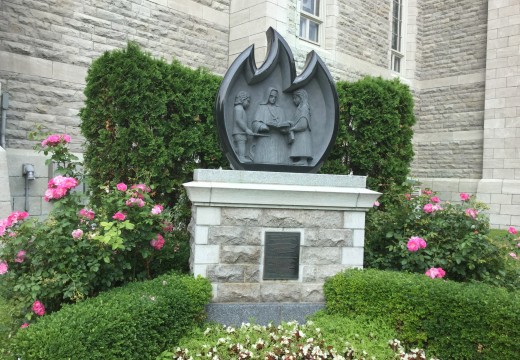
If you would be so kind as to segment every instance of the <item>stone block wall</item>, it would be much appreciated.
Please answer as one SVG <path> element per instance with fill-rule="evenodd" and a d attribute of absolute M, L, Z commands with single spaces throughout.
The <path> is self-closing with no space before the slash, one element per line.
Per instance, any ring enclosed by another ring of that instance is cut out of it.
<path fill-rule="evenodd" d="M 191 266 L 194 275 L 201 275 L 211 280 L 213 288 L 213 301 L 218 303 L 301 302 L 319 303 L 324 301 L 322 287 L 325 279 L 347 268 L 363 266 L 364 227 L 365 212 L 361 211 L 347 211 L 329 210 L 217 207 L 207 207 L 199 206 L 193 208 L 193 220 L 190 226 L 192 247 Z M 301 234 L 300 243 L 299 280 L 263 280 L 265 233 L 270 231 L 279 232 L 297 232 Z"/>

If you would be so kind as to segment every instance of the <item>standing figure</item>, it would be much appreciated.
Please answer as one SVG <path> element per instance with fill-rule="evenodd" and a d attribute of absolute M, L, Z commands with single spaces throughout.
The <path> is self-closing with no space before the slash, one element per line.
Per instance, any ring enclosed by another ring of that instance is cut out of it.
<path fill-rule="evenodd" d="M 297 108 L 289 129 L 290 147 L 290 158 L 293 165 L 309 165 L 313 158 L 312 151 L 312 142 L 310 120 L 311 122 L 311 114 L 308 102 L 308 93 L 303 89 L 298 89 L 293 94 L 293 101 Z"/>
<path fill-rule="evenodd" d="M 259 104 L 252 123 L 252 128 L 256 141 L 254 145 L 254 153 L 253 162 L 267 164 L 288 164 L 288 148 L 286 135 L 289 127 L 289 123 L 285 121 L 284 110 L 277 105 L 277 101 L 279 93 L 277 89 L 270 87 L 267 92 L 267 99 L 263 102 Z"/>
<path fill-rule="evenodd" d="M 234 123 L 233 130 L 232 134 L 235 146 L 235 150 L 238 156 L 239 160 L 243 163 L 247 163 L 252 161 L 246 154 L 247 135 L 253 135 L 253 132 L 248 128 L 247 123 L 247 115 L 245 110 L 249 107 L 250 101 L 250 96 L 246 91 L 241 91 L 235 96 L 234 107 Z"/>

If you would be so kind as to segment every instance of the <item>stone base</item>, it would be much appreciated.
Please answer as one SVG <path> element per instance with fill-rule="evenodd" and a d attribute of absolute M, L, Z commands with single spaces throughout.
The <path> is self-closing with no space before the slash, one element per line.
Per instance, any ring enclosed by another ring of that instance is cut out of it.
<path fill-rule="evenodd" d="M 206 306 L 206 311 L 208 315 L 207 321 L 212 322 L 216 322 L 224 325 L 239 326 L 243 323 L 254 323 L 260 325 L 267 325 L 270 323 L 277 325 L 283 322 L 296 321 L 301 324 L 305 323 L 307 317 L 324 308 L 324 303 L 256 303 L 252 304 L 236 303 L 212 303 Z"/>
<path fill-rule="evenodd" d="M 380 194 L 365 188 L 365 177 L 328 175 L 197 169 L 194 175 L 194 181 L 184 185 L 192 204 L 190 268 L 194 276 L 200 275 L 210 280 L 213 290 L 213 302 L 236 310 L 239 303 L 249 305 L 237 322 L 247 321 L 249 317 L 262 316 L 263 321 L 278 321 L 295 309 L 304 309 L 306 304 L 324 304 L 323 285 L 325 279 L 345 269 L 363 267 L 365 212 L 370 209 Z"/>

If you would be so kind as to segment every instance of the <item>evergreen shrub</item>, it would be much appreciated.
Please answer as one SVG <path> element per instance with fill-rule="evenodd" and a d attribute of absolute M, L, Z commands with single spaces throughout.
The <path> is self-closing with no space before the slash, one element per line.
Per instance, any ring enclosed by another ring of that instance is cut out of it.
<path fill-rule="evenodd" d="M 218 145 L 216 128 L 213 119 L 213 107 L 221 78 L 202 69 L 193 70 L 175 61 L 170 64 L 160 59 L 156 59 L 144 52 L 135 43 L 129 43 L 125 49 L 106 52 L 92 63 L 87 75 L 85 93 L 85 105 L 80 112 L 82 133 L 86 140 L 84 163 L 87 169 L 94 202 L 101 192 L 100 187 L 109 183 L 153 183 L 157 188 L 152 195 L 156 201 L 166 205 L 179 205 L 182 198 L 181 184 L 192 179 L 193 170 L 198 167 L 207 168 L 225 167 L 227 163 Z"/>
<path fill-rule="evenodd" d="M 169 347 L 174 346 L 179 339 L 193 327 L 201 324 L 205 316 L 204 307 L 209 302 L 211 294 L 211 285 L 206 279 L 174 274 L 168 274 L 149 281 L 130 283 L 123 287 L 113 289 L 98 296 L 77 304 L 64 306 L 61 310 L 43 318 L 38 322 L 18 331 L 12 342 L 12 353 L 25 360 L 36 359 L 73 359 L 77 360 L 112 359 L 155 359 L 157 355 Z"/>
<path fill-rule="evenodd" d="M 340 124 L 336 143 L 322 169 L 321 173 L 340 174 L 350 174 L 368 176 L 367 183 L 368 187 L 373 190 L 384 192 L 393 184 L 401 185 L 405 182 L 410 170 L 410 164 L 413 158 L 412 139 L 413 134 L 412 127 L 415 123 L 415 117 L 413 111 L 413 99 L 408 86 L 396 80 L 385 80 L 379 77 L 367 77 L 352 83 L 340 81 L 336 83 L 340 107 Z"/>
<path fill-rule="evenodd" d="M 443 359 L 517 359 L 520 352 L 520 291 L 509 292 L 504 289 L 478 283 L 460 283 L 438 279 L 432 279 L 424 275 L 368 269 L 370 270 L 348 270 L 328 279 L 324 286 L 327 313 L 349 316 L 366 316 L 370 318 L 381 318 L 398 331 L 397 337 L 407 346 L 421 346 L 431 355 Z"/>

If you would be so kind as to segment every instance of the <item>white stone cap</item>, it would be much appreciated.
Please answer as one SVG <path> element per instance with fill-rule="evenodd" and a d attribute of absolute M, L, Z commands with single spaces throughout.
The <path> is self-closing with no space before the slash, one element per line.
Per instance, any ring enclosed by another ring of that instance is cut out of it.
<path fill-rule="evenodd" d="M 196 169 L 194 172 L 194 181 L 237 183 L 269 184 L 292 185 L 325 186 L 336 187 L 366 188 L 366 176 L 342 175 L 316 174 L 301 173 L 279 172 L 252 171 L 236 170 L 232 170 Z"/>
<path fill-rule="evenodd" d="M 195 181 L 184 184 L 190 199 L 194 205 L 201 206 L 246 207 L 310 209 L 339 210 L 355 209 L 359 211 L 365 211 L 371 208 L 381 194 L 363 187 L 356 187 L 321 185 L 293 185 L 294 179 L 291 175 L 288 184 L 272 183 L 281 182 L 278 173 L 274 173 L 274 182 L 268 176 L 265 171 L 261 177 L 265 178 L 266 182 L 247 182 L 242 178 L 240 182 L 208 181 L 202 181 L 198 175 Z M 296 176 L 300 179 L 300 183 L 306 184 L 305 178 L 309 175 L 313 176 L 317 174 L 290 174 Z M 335 175 L 325 175 L 330 178 Z M 223 179 L 219 176 L 218 180 Z M 246 171 L 237 171 L 243 173 Z"/>

